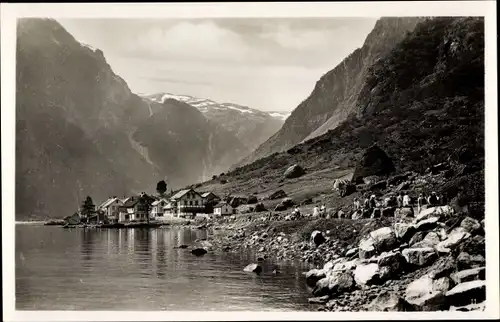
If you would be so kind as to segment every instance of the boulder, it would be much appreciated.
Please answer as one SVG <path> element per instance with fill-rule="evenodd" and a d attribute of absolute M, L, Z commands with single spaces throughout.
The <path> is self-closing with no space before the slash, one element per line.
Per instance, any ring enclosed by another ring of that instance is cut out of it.
<path fill-rule="evenodd" d="M 406 307 L 407 305 L 403 299 L 399 295 L 394 292 L 390 292 L 386 290 L 382 290 L 377 296 L 366 308 L 370 311 L 387 311 L 391 312 L 398 311 L 406 311 Z"/>
<path fill-rule="evenodd" d="M 387 186 L 387 182 L 386 180 L 383 180 L 379 181 L 370 185 L 369 190 L 372 190 L 370 191 L 385 189 Z"/>
<path fill-rule="evenodd" d="M 414 217 L 414 213 L 413 208 L 409 207 L 403 207 L 395 210 L 394 216 L 396 220 L 403 220 L 407 218 L 411 218 Z"/>
<path fill-rule="evenodd" d="M 338 271 L 340 272 L 335 272 L 317 282 L 316 286 L 313 290 L 313 295 L 318 296 L 328 295 L 339 294 L 349 291 L 354 287 L 354 281 L 352 276 L 350 272 L 342 272 Z"/>
<path fill-rule="evenodd" d="M 422 248 L 429 247 L 434 248 L 437 244 L 441 242 L 439 235 L 435 232 L 432 231 L 428 233 L 427 234 L 423 240 L 414 244 L 412 247 L 415 248 Z"/>
<path fill-rule="evenodd" d="M 363 264 L 357 265 L 354 274 L 354 279 L 357 285 L 361 285 L 360 286 L 376 284 L 379 282 L 379 266 L 375 263 L 368 264 Z"/>
<path fill-rule="evenodd" d="M 396 208 L 394 207 L 386 207 L 381 210 L 381 217 L 393 217 L 395 213 Z"/>
<path fill-rule="evenodd" d="M 312 269 L 306 273 L 306 284 L 311 287 L 314 287 L 318 281 L 326 277 L 326 274 L 324 269 Z"/>
<path fill-rule="evenodd" d="M 253 263 L 246 266 L 246 267 L 242 270 L 246 272 L 250 272 L 257 273 L 258 274 L 262 272 L 262 267 L 258 264 Z"/>
<path fill-rule="evenodd" d="M 393 230 L 389 227 L 383 227 L 371 232 L 370 236 L 374 241 L 374 247 L 378 252 L 382 252 L 394 249 L 398 245 L 397 240 Z"/>
<path fill-rule="evenodd" d="M 440 218 L 447 217 L 451 216 L 453 213 L 453 209 L 451 206 L 445 205 L 447 206 L 440 206 L 427 208 L 422 210 L 415 218 L 416 222 L 420 222 L 421 221 L 432 217 L 436 217 Z"/>
<path fill-rule="evenodd" d="M 399 192 L 400 192 L 404 190 L 408 190 L 410 187 L 410 182 L 406 181 L 401 183 L 397 186 L 396 191 Z"/>
<path fill-rule="evenodd" d="M 374 175 L 386 175 L 391 173 L 395 171 L 395 167 L 392 161 L 389 157 L 381 148 L 376 145 L 373 145 L 366 149 L 360 159 L 356 165 L 353 176 L 353 181 L 357 183 L 361 181 L 363 178 Z"/>
<path fill-rule="evenodd" d="M 410 239 L 408 243 L 410 247 L 411 247 L 417 243 L 423 240 L 425 236 L 425 232 L 417 232 L 413 234 L 413 235 Z M 415 230 L 416 232 L 416 229 Z"/>
<path fill-rule="evenodd" d="M 275 211 L 283 211 L 294 205 L 294 203 L 292 199 L 290 198 L 285 198 L 275 207 Z"/>
<path fill-rule="evenodd" d="M 359 259 L 355 259 L 350 261 L 344 262 L 340 262 L 334 265 L 333 270 L 334 271 L 347 271 L 355 269 L 358 264 L 360 264 L 360 260 Z"/>
<path fill-rule="evenodd" d="M 466 239 L 470 237 L 470 234 L 461 227 L 456 227 L 458 228 L 453 229 L 448 236 L 448 238 L 443 241 L 442 241 L 436 245 L 436 250 L 440 253 L 448 253 L 461 242 Z"/>
<path fill-rule="evenodd" d="M 417 231 L 426 231 L 434 228 L 437 226 L 439 219 L 438 217 L 431 217 L 429 218 L 418 222 L 415 227 Z"/>
<path fill-rule="evenodd" d="M 393 185 L 391 186 L 397 185 L 404 181 L 408 179 L 409 174 L 398 174 L 400 175 L 395 175 L 387 179 L 388 186 L 389 185 Z"/>
<path fill-rule="evenodd" d="M 257 203 L 255 206 L 254 210 L 255 212 L 259 212 L 266 211 L 266 209 L 263 203 L 259 202 L 261 203 Z"/>
<path fill-rule="evenodd" d="M 409 264 L 422 267 L 427 266 L 431 264 L 436 260 L 438 256 L 433 248 L 428 247 L 424 248 L 408 248 L 403 250 L 402 253 L 406 260 Z"/>
<path fill-rule="evenodd" d="M 450 277 L 456 284 L 467 282 L 475 280 L 485 280 L 485 267 L 478 267 L 480 268 L 476 268 L 464 270 L 451 274 Z"/>
<path fill-rule="evenodd" d="M 322 232 L 316 230 L 311 233 L 310 242 L 317 246 L 318 246 L 324 243 L 326 240 L 322 233 Z"/>
<path fill-rule="evenodd" d="M 237 208 L 237 211 L 242 214 L 253 213 L 254 211 L 254 207 L 249 205 L 242 205 Z"/>
<path fill-rule="evenodd" d="M 281 199 L 287 197 L 287 194 L 282 190 L 277 190 L 268 197 L 271 200 L 277 199 Z"/>
<path fill-rule="evenodd" d="M 437 279 L 443 277 L 448 276 L 455 270 L 456 266 L 456 262 L 454 257 L 452 256 L 448 256 L 446 257 L 442 257 L 437 260 L 432 266 L 432 268 L 430 271 L 429 276 L 433 279 Z"/>
<path fill-rule="evenodd" d="M 323 295 L 325 296 L 310 298 L 308 298 L 308 303 L 311 304 L 323 304 L 327 303 L 329 299 L 329 295 Z"/>
<path fill-rule="evenodd" d="M 481 225 L 479 221 L 470 217 L 465 217 L 462 221 L 460 225 L 463 229 L 469 233 L 473 233 L 477 231 L 481 228 Z"/>
<path fill-rule="evenodd" d="M 346 257 L 350 257 L 355 255 L 358 254 L 358 248 L 356 247 L 349 249 L 346 253 L 345 255 Z"/>
<path fill-rule="evenodd" d="M 461 283 L 457 285 L 446 293 L 446 297 L 449 302 L 456 306 L 467 305 L 473 302 L 478 303 L 483 302 L 486 297 L 486 281 L 482 280 L 475 280 L 467 282 Z"/>
<path fill-rule="evenodd" d="M 424 274 L 424 276 L 414 281 L 407 286 L 404 297 L 407 302 L 411 304 L 417 309 L 423 311 L 434 311 L 446 309 L 446 293 L 450 286 L 449 278 L 445 277 L 434 281 L 430 276 Z"/>
<path fill-rule="evenodd" d="M 207 250 L 203 248 L 196 248 L 192 250 L 191 253 L 196 256 L 201 256 L 206 254 L 207 252 Z"/>
<path fill-rule="evenodd" d="M 396 266 L 402 264 L 400 263 L 404 263 L 405 259 L 400 252 L 396 251 L 397 252 L 393 251 L 389 252 L 385 252 L 378 256 L 377 260 L 377 264 L 382 267 L 383 266 Z"/>
<path fill-rule="evenodd" d="M 393 228 L 396 238 L 400 240 L 402 242 L 408 242 L 415 233 L 416 231 L 415 227 L 411 224 L 403 223 L 396 223 Z"/>
<path fill-rule="evenodd" d="M 369 236 L 367 236 L 361 240 L 358 246 L 358 250 L 360 260 L 361 259 L 367 259 L 375 255 L 376 254 L 376 250 L 374 244 L 375 244 L 375 240 Z"/>
<path fill-rule="evenodd" d="M 258 200 L 257 196 L 253 195 L 252 195 L 248 197 L 247 202 L 249 204 L 255 204 L 259 201 Z"/>
<path fill-rule="evenodd" d="M 301 176 L 306 173 L 305 172 L 304 169 L 299 165 L 298 164 L 294 164 L 287 169 L 284 174 L 285 178 L 297 178 Z"/>

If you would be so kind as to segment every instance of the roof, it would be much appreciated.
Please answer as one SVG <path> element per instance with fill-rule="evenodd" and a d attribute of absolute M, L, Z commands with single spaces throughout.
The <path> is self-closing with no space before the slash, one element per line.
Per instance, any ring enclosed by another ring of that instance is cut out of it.
<path fill-rule="evenodd" d="M 214 206 L 214 208 L 218 208 L 223 206 L 226 205 L 231 207 L 228 203 L 224 202 L 220 202 L 222 203 L 219 203 Z"/>
<path fill-rule="evenodd" d="M 124 201 L 123 207 L 127 208 L 132 207 L 133 207 L 139 202 L 139 198 L 130 197 L 125 203 Z"/>
<path fill-rule="evenodd" d="M 116 198 L 111 198 L 109 199 L 99 206 L 99 208 L 105 208 L 109 206 L 116 201 L 121 201 L 121 200 L 115 197 Z"/>
<path fill-rule="evenodd" d="M 200 195 L 204 198 L 205 198 L 209 196 L 210 195 L 214 195 L 212 196 L 219 197 L 212 192 L 206 192 Z"/>
<path fill-rule="evenodd" d="M 168 203 L 169 202 L 165 199 L 161 199 L 154 201 L 152 204 L 152 206 L 155 206 L 161 203 L 162 202 Z"/>
<path fill-rule="evenodd" d="M 181 190 L 172 196 L 171 199 L 177 199 L 181 198 L 186 194 L 191 191 L 199 195 L 199 193 L 192 189 L 183 189 L 185 190 Z"/>

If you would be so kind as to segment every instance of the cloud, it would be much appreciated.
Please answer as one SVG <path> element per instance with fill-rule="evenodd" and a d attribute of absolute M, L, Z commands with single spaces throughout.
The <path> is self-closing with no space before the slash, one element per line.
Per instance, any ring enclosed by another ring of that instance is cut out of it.
<path fill-rule="evenodd" d="M 155 76 L 140 76 L 138 78 L 155 82 L 167 83 L 184 84 L 197 85 L 208 86 L 213 84 L 210 82 L 201 81 L 193 80 L 186 80 L 174 78 Z"/>

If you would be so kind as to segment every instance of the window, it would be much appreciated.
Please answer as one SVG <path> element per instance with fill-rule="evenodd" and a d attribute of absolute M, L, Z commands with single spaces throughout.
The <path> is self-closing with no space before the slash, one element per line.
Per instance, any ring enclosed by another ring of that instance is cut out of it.
<path fill-rule="evenodd" d="M 193 201 L 189 201 L 189 205 L 192 206 L 193 205 Z"/>
<path fill-rule="evenodd" d="M 195 200 L 195 205 L 198 206 L 198 200 Z"/>

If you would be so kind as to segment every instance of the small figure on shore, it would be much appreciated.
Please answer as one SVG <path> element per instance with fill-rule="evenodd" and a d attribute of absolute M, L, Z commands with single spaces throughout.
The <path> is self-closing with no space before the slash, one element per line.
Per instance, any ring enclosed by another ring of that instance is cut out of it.
<path fill-rule="evenodd" d="M 423 193 L 420 193 L 418 198 L 417 201 L 417 213 L 420 213 L 423 208 L 424 203 L 425 205 L 425 200 L 426 200 Z"/>
<path fill-rule="evenodd" d="M 403 203 L 403 196 L 402 192 L 400 192 L 397 197 L 396 199 L 397 201 L 398 208 L 401 208 Z"/>
<path fill-rule="evenodd" d="M 320 214 L 321 218 L 325 218 L 326 216 L 326 206 L 323 204 L 320 208 Z"/>
<path fill-rule="evenodd" d="M 313 217 L 318 217 L 319 215 L 319 209 L 317 205 L 313 208 Z"/>
<path fill-rule="evenodd" d="M 363 207 L 366 209 L 370 208 L 369 207 L 369 201 L 368 196 L 365 196 L 365 199 L 363 203 Z"/>
<path fill-rule="evenodd" d="M 406 192 L 404 196 L 403 197 L 403 207 L 409 207 L 410 205 L 410 197 L 407 192 Z"/>
<path fill-rule="evenodd" d="M 436 192 L 432 192 L 428 199 L 428 202 L 429 206 L 434 206 L 438 204 L 438 198 L 436 194 Z"/>
<path fill-rule="evenodd" d="M 358 198 L 354 198 L 354 204 L 353 202 L 354 207 L 354 211 L 355 211 L 359 210 L 361 206 L 359 201 Z"/>
<path fill-rule="evenodd" d="M 376 196 L 374 194 L 370 196 L 369 204 L 370 208 L 376 208 L 377 204 L 376 200 Z"/>

